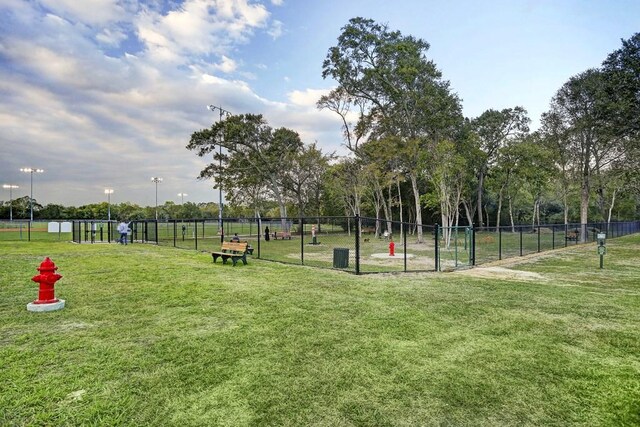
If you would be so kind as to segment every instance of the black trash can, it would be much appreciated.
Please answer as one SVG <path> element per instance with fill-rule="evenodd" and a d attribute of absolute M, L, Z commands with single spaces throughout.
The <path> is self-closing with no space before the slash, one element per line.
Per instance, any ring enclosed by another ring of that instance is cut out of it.
<path fill-rule="evenodd" d="M 334 248 L 333 255 L 333 268 L 348 268 L 349 254 L 349 248 Z"/>

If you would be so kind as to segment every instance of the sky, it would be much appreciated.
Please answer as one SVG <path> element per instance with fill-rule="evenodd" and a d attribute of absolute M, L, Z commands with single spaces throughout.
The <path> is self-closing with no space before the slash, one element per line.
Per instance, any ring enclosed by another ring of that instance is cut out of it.
<path fill-rule="evenodd" d="M 387 24 L 391 29 L 426 40 L 431 45 L 426 57 L 435 62 L 462 101 L 464 116 L 476 117 L 486 110 L 522 106 L 528 111 L 534 130 L 555 92 L 572 76 L 601 64 L 607 56 L 640 29 L 640 3 L 636 0 L 439 1 L 425 0 L 82 0 L 0 0 L 0 184 L 18 185 L 13 198 L 30 195 L 30 176 L 19 168 L 42 168 L 46 172 L 33 175 L 33 197 L 41 204 L 81 205 L 106 201 L 105 188 L 112 188 L 111 203 L 132 202 L 146 207 L 155 205 L 155 186 L 150 177 L 163 177 L 158 186 L 158 203 L 182 201 L 178 193 L 185 193 L 184 202 L 218 202 L 218 193 L 213 182 L 196 179 L 209 160 L 185 148 L 193 132 L 209 127 L 220 115 L 205 108 L 212 104 L 235 114 L 262 114 L 273 128 L 284 126 L 298 132 L 305 143 L 315 143 L 326 152 L 345 153 L 338 116 L 328 111 L 318 111 L 314 103 L 337 84 L 321 77 L 322 63 L 350 18 L 359 16 Z M 9 190 L 2 189 L 0 200 L 9 200 Z"/>

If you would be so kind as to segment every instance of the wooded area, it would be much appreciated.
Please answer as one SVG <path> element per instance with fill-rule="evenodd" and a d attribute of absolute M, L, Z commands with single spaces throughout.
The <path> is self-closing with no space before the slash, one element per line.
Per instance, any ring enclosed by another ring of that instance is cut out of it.
<path fill-rule="evenodd" d="M 640 112 L 640 32 L 622 43 L 622 48 L 611 53 L 598 68 L 589 69 L 569 79 L 554 95 L 537 131 L 529 131 L 530 119 L 523 105 L 499 110 L 489 108 L 475 119 L 462 116 L 462 102 L 434 62 L 427 58 L 428 42 L 408 36 L 366 18 L 351 19 L 323 62 L 322 77 L 336 80 L 337 87 L 317 101 L 318 108 L 332 111 L 342 119 L 342 137 L 350 155 L 340 157 L 320 151 L 316 143 L 304 144 L 293 129 L 272 129 L 261 115 L 243 114 L 231 116 L 206 129 L 193 133 L 187 148 L 202 156 L 213 154 L 213 161 L 199 176 L 221 184 L 231 204 L 251 208 L 257 216 L 266 214 L 276 204 L 279 216 L 332 215 L 368 215 L 388 221 L 395 220 L 447 226 L 472 223 L 480 227 L 522 223 L 537 224 L 621 220 L 637 218 L 640 197 L 638 143 Z M 222 155 L 214 149 L 223 146 Z"/>

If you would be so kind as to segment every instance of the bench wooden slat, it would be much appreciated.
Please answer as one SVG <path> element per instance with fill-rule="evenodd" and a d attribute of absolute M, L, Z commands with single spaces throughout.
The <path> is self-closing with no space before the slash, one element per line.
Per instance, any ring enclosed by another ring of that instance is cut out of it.
<path fill-rule="evenodd" d="M 245 252 L 248 244 L 245 242 L 223 242 L 221 247 L 221 251 L 222 251 Z"/>
<path fill-rule="evenodd" d="M 223 242 L 221 246 L 221 250 L 219 251 L 211 252 L 214 264 L 220 256 L 222 259 L 224 265 L 228 259 L 231 258 L 234 266 L 235 266 L 238 260 L 242 260 L 244 265 L 247 265 L 246 257 L 248 242 Z"/>
<path fill-rule="evenodd" d="M 276 240 L 280 237 L 283 241 L 285 238 L 291 240 L 292 237 L 290 232 L 288 231 L 275 231 L 273 234 L 274 240 Z"/>

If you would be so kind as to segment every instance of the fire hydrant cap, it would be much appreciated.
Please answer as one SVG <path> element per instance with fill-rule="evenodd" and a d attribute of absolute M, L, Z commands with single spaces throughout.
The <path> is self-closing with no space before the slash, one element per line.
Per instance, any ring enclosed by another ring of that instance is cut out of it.
<path fill-rule="evenodd" d="M 54 271 L 58 269 L 58 268 L 54 263 L 49 257 L 44 258 L 46 259 L 40 264 L 40 266 L 36 269 L 41 272 L 46 271 Z"/>

